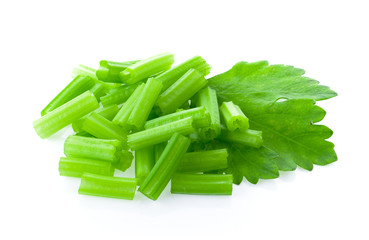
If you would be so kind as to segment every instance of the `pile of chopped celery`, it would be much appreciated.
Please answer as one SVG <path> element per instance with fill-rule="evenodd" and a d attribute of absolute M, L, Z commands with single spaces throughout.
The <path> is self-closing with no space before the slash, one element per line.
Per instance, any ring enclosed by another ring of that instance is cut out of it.
<path fill-rule="evenodd" d="M 81 178 L 79 194 L 126 199 L 133 199 L 138 185 L 138 191 L 153 200 L 157 199 L 171 180 L 171 193 L 186 194 L 231 195 L 232 191 L 233 176 L 227 171 L 229 163 L 228 158 L 229 150 L 225 144 L 210 149 L 205 146 L 211 141 L 229 142 L 259 149 L 263 143 L 262 132 L 249 129 L 249 120 L 240 108 L 232 102 L 223 102 L 219 107 L 216 91 L 209 87 L 205 76 L 209 74 L 211 66 L 201 57 L 197 56 L 173 67 L 174 57 L 172 53 L 164 53 L 139 61 L 115 62 L 103 60 L 97 70 L 81 65 L 73 70 L 73 79 L 41 112 L 42 117 L 32 123 L 40 138 L 47 138 L 70 124 L 76 133 L 66 139 L 64 145 L 65 157 L 61 157 L 59 163 L 59 175 Z M 135 178 L 114 177 L 115 170 L 126 171 L 135 159 Z"/>

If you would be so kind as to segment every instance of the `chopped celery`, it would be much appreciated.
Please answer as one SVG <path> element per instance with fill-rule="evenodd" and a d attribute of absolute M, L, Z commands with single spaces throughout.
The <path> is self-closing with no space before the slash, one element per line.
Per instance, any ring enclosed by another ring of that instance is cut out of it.
<path fill-rule="evenodd" d="M 159 79 L 162 82 L 163 86 L 162 92 L 166 90 L 182 76 L 189 70 L 192 68 L 195 69 L 201 73 L 205 76 L 209 74 L 210 72 L 211 67 L 207 64 L 205 60 L 199 56 L 196 56 L 174 67 L 163 73 L 162 73 L 155 78 Z"/>
<path fill-rule="evenodd" d="M 128 135 L 128 144 L 132 150 L 142 149 L 143 148 L 167 141 L 173 134 L 177 132 L 181 134 L 186 135 L 196 131 L 193 125 L 193 117 L 182 119 L 177 121 L 142 131 Z"/>
<path fill-rule="evenodd" d="M 114 124 L 110 121 L 102 116 L 96 113 L 91 113 L 83 122 L 82 126 L 82 130 L 83 130 L 89 133 L 98 138 L 103 139 L 115 139 L 119 140 L 123 143 L 127 142 L 127 137 L 125 132 L 118 126 Z"/>
<path fill-rule="evenodd" d="M 146 85 L 142 83 L 137 87 L 128 99 L 123 105 L 112 121 L 115 124 L 127 129 L 127 121 L 134 107 L 137 100 L 142 92 L 145 86 Z"/>
<path fill-rule="evenodd" d="M 90 92 L 96 97 L 99 102 L 100 100 L 100 98 L 105 95 L 107 91 L 106 87 L 102 84 L 100 83 L 96 83 L 95 85 L 90 88 Z"/>
<path fill-rule="evenodd" d="M 232 142 L 241 144 L 257 148 L 261 147 L 263 143 L 262 134 L 262 132 L 260 131 L 248 129 L 246 130 L 236 130 L 232 132 L 231 132 L 227 130 L 222 130 L 221 134 L 218 138 L 224 141 Z"/>
<path fill-rule="evenodd" d="M 181 159 L 187 150 L 190 144 L 190 140 L 176 132 L 170 139 L 162 154 L 160 158 L 143 182 L 140 187 L 139 191 L 149 198 L 156 201 L 166 186 L 169 182 Z"/>
<path fill-rule="evenodd" d="M 103 175 L 113 176 L 114 172 L 114 168 L 112 166 L 110 162 L 101 161 L 99 160 L 82 158 L 66 157 L 61 157 L 59 163 L 59 172 L 61 176 L 77 177 L 81 177 L 84 173 L 91 173 Z"/>
<path fill-rule="evenodd" d="M 101 97 L 101 102 L 104 107 L 109 106 L 113 104 L 118 104 L 118 105 L 125 102 L 131 95 L 135 90 L 141 83 L 135 83 L 137 84 L 127 85 L 123 85 L 121 86 L 110 90 L 105 96 Z"/>
<path fill-rule="evenodd" d="M 144 79 L 161 72 L 169 70 L 174 61 L 174 57 L 172 53 L 163 53 L 140 61 L 128 67 L 120 73 L 120 79 L 122 83 L 128 84 L 132 84 Z"/>
<path fill-rule="evenodd" d="M 153 167 L 155 163 L 154 154 L 154 148 L 152 146 L 138 150 L 135 151 L 135 177 L 137 180 L 138 185 L 142 185 L 141 184 L 150 172 Z"/>
<path fill-rule="evenodd" d="M 95 81 L 95 82 L 103 84 L 107 89 L 110 89 L 118 87 L 122 84 L 120 83 L 109 83 L 98 80 L 98 79 L 96 76 L 96 69 L 80 64 L 81 65 L 79 65 L 73 69 L 72 74 L 72 76 L 73 78 L 77 76 L 78 75 L 84 76 L 88 76 L 94 79 Z"/>
<path fill-rule="evenodd" d="M 150 78 L 145 84 L 143 89 L 136 101 L 129 117 L 126 123 L 129 128 L 133 130 L 137 130 L 142 129 L 161 91 L 162 85 L 160 81 L 154 78 Z"/>
<path fill-rule="evenodd" d="M 129 66 L 139 61 L 116 62 L 104 60 L 103 60 L 101 61 L 100 62 L 100 68 L 96 70 L 96 75 L 99 80 L 106 82 L 121 83 L 119 76 L 119 73 L 124 70 Z"/>
<path fill-rule="evenodd" d="M 198 92 L 202 88 L 207 84 L 207 82 L 204 77 L 201 73 L 194 69 L 191 69 L 188 71 L 172 85 L 168 89 L 162 93 L 158 99 L 157 104 L 163 113 L 166 114 L 174 112 L 182 105 Z"/>
<path fill-rule="evenodd" d="M 41 138 L 45 138 L 49 137 L 68 125 L 92 111 L 98 108 L 99 104 L 94 95 L 88 91 L 84 93 L 66 103 L 50 112 L 33 122 L 33 126 L 37 133 Z"/>
<path fill-rule="evenodd" d="M 95 82 L 94 81 L 91 77 L 85 76 L 77 76 L 55 97 L 41 112 L 41 116 L 45 116 L 44 115 L 69 101 L 85 92 L 94 86 Z"/>
<path fill-rule="evenodd" d="M 125 171 L 131 166 L 133 158 L 134 158 L 132 153 L 127 150 L 122 150 L 122 151 L 118 153 L 119 158 L 118 162 L 114 162 L 113 165 L 115 168 L 119 170 L 124 172 Z"/>
<path fill-rule="evenodd" d="M 119 107 L 115 104 L 107 107 L 103 107 L 99 108 L 92 112 L 92 113 L 96 113 L 111 121 L 119 111 Z M 72 127 L 75 132 L 77 132 L 81 131 L 82 126 L 83 122 L 91 113 L 79 119 L 72 123 Z"/>
<path fill-rule="evenodd" d="M 78 192 L 79 194 L 95 196 L 115 198 L 122 199 L 133 200 L 135 193 L 137 184 L 135 178 L 126 178 L 107 176 L 98 175 L 94 174 L 86 173 L 82 177 L 80 186 Z"/>
<path fill-rule="evenodd" d="M 171 182 L 171 193 L 178 194 L 190 194 L 213 195 L 232 195 L 232 188 L 233 178 L 231 174 L 224 174 L 226 175 L 218 174 L 193 174 L 181 173 L 177 173 L 172 176 Z"/>
<path fill-rule="evenodd" d="M 210 127 L 203 128 L 199 130 L 199 136 L 205 140 L 209 140 L 213 139 L 219 135 L 221 130 L 220 125 L 220 120 L 219 109 L 217 100 L 216 91 L 210 88 L 211 87 L 207 87 L 201 90 L 200 90 L 198 94 L 196 95 L 194 99 L 196 106 L 204 106 L 209 113 L 210 114 L 211 122 Z"/>
<path fill-rule="evenodd" d="M 229 102 L 223 102 L 221 106 L 220 107 L 220 111 L 226 125 L 229 131 L 233 131 L 237 129 L 245 130 L 249 128 L 249 120 L 242 111 L 239 107 L 240 106 L 236 105 L 231 101 Z"/>
<path fill-rule="evenodd" d="M 147 129 L 159 126 L 176 121 L 182 119 L 189 117 L 193 117 L 194 121 L 194 126 L 197 128 L 201 128 L 210 126 L 210 116 L 205 107 L 196 107 L 198 108 L 187 109 L 189 110 L 184 110 L 170 114 L 150 120 L 145 123 L 144 128 Z"/>
<path fill-rule="evenodd" d="M 179 172 L 204 172 L 222 169 L 226 169 L 228 166 L 227 160 L 228 154 L 227 149 L 218 149 L 216 150 L 211 150 L 207 151 L 195 152 L 186 153 L 182 159 L 178 169 Z"/>
<path fill-rule="evenodd" d="M 67 157 L 94 158 L 93 159 L 106 161 L 111 162 L 118 162 L 121 157 L 122 145 L 121 141 L 117 140 L 112 140 L 100 139 L 78 136 L 70 136 L 65 140 L 64 147 L 64 152 Z"/>
<path fill-rule="evenodd" d="M 154 145 L 154 152 L 155 164 L 158 161 L 160 157 L 166 146 L 167 142 L 164 142 Z"/>

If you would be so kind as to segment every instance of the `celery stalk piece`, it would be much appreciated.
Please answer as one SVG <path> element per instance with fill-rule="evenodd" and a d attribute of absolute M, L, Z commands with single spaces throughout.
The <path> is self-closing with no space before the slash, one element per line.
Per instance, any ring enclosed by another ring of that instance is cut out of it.
<path fill-rule="evenodd" d="M 237 129 L 245 130 L 249 128 L 249 120 L 242 111 L 239 107 L 240 106 L 236 105 L 231 101 L 229 102 L 223 102 L 221 106 L 220 107 L 220 111 L 226 125 L 229 131 L 233 131 Z"/>
<path fill-rule="evenodd" d="M 202 88 L 206 86 L 207 82 L 204 77 L 201 73 L 194 69 L 191 69 L 188 71 L 172 85 L 165 91 L 161 94 L 157 101 L 157 104 L 163 113 L 166 114 L 174 112 L 182 105 L 198 92 Z"/>
<path fill-rule="evenodd" d="M 171 182 L 171 193 L 178 194 L 190 194 L 213 195 L 232 195 L 232 191 L 233 177 L 231 174 L 224 174 L 226 175 L 218 174 L 195 174 L 181 173 L 177 173 L 172 176 Z"/>
<path fill-rule="evenodd" d="M 110 140 L 93 138 L 77 136 L 70 136 L 65 140 L 64 147 L 64 152 L 67 157 L 71 157 L 90 158 L 98 160 L 106 161 L 114 163 L 119 161 L 121 157 L 122 147 L 122 143 L 118 140 Z"/>
<path fill-rule="evenodd" d="M 194 101 L 197 107 L 198 106 L 204 106 L 209 113 L 210 114 L 211 122 L 210 127 L 203 128 L 199 130 L 199 136 L 205 140 L 209 140 L 213 139 L 219 135 L 221 130 L 220 125 L 220 120 L 219 109 L 217 100 L 216 91 L 210 88 L 211 87 L 207 87 L 199 91 L 199 93 L 195 96 Z"/>
<path fill-rule="evenodd" d="M 72 76 L 73 78 L 77 76 L 78 75 L 84 76 L 88 76 L 94 79 L 95 81 L 95 82 L 103 84 L 107 89 L 110 89 L 118 87 L 122 84 L 118 83 L 109 83 L 98 80 L 98 79 L 96 76 L 96 69 L 80 64 L 72 70 Z"/>
<path fill-rule="evenodd" d="M 129 85 L 123 85 L 121 86 L 110 90 L 105 96 L 101 97 L 101 102 L 104 107 L 109 106 L 113 104 L 117 104 L 118 105 L 125 102 L 131 95 L 135 90 L 141 83 L 135 83 L 137 84 Z"/>
<path fill-rule="evenodd" d="M 114 104 L 107 107 L 103 107 L 99 108 L 87 115 L 79 119 L 72 123 L 72 127 L 75 132 L 77 132 L 81 131 L 82 125 L 84 120 L 93 113 L 96 113 L 111 121 L 119 111 L 119 107 L 115 104 Z"/>
<path fill-rule="evenodd" d="M 156 201 L 166 186 L 169 182 L 181 159 L 187 150 L 190 144 L 190 140 L 178 133 L 175 133 L 170 139 L 162 154 L 160 158 L 143 182 L 140 187 L 139 191 L 149 198 Z"/>
<path fill-rule="evenodd" d="M 209 74 L 211 68 L 202 57 L 198 56 L 196 56 L 174 67 L 163 73 L 162 73 L 155 78 L 159 79 L 162 83 L 163 87 L 162 91 L 164 92 L 166 90 L 173 84 L 182 76 L 189 70 L 192 68 L 195 69 L 201 73 L 205 76 Z"/>
<path fill-rule="evenodd" d="M 163 71 L 169 70 L 174 61 L 174 55 L 171 53 L 163 53 L 140 61 L 127 67 L 125 70 L 120 73 L 120 79 L 122 83 L 129 84 L 133 84 L 139 81 L 149 77 Z"/>
<path fill-rule="evenodd" d="M 139 61 L 116 62 L 104 60 L 100 60 L 100 68 L 96 70 L 96 75 L 99 80 L 106 82 L 121 83 L 119 76 L 119 73 L 124 70 L 129 66 Z"/>
<path fill-rule="evenodd" d="M 252 147 L 257 148 L 261 147 L 263 143 L 262 135 L 262 131 L 248 129 L 246 130 L 236 130 L 232 132 L 231 132 L 227 130 L 222 130 L 221 134 L 218 138 L 224 141 L 237 143 L 248 146 Z"/>
<path fill-rule="evenodd" d="M 153 167 L 155 163 L 154 152 L 154 148 L 155 147 L 152 146 L 138 150 L 135 151 L 135 177 L 137 180 L 138 185 L 140 186 L 141 184 L 150 172 Z"/>
<path fill-rule="evenodd" d="M 132 111 L 126 123 L 130 129 L 134 130 L 138 130 L 142 129 L 161 91 L 162 87 L 162 83 L 158 80 L 154 78 L 150 78 L 146 83 L 142 91 L 134 104 Z"/>
<path fill-rule="evenodd" d="M 127 122 L 135 105 L 145 86 L 143 83 L 138 86 L 128 99 L 123 105 L 112 121 L 115 124 L 127 129 Z"/>
<path fill-rule="evenodd" d="M 100 102 L 100 98 L 105 95 L 106 95 L 107 89 L 104 85 L 100 83 L 97 83 L 89 89 L 92 94 L 94 94 L 94 95 L 99 102 Z"/>
<path fill-rule="evenodd" d="M 184 135 L 187 135 L 196 131 L 196 130 L 193 126 L 193 117 L 187 118 L 170 123 L 153 128 L 142 131 L 128 135 L 128 143 L 129 147 L 133 150 L 141 149 L 147 147 L 160 143 L 167 141 L 173 134 L 177 132 Z"/>
<path fill-rule="evenodd" d="M 85 92 L 95 85 L 95 83 L 93 79 L 87 76 L 77 76 L 53 99 L 41 112 L 41 116 L 45 116 L 44 115 L 69 101 Z"/>
<path fill-rule="evenodd" d="M 89 133 L 98 138 L 103 139 L 115 139 L 119 140 L 123 143 L 122 144 L 126 143 L 127 139 L 126 132 L 118 126 L 114 124 L 110 121 L 102 116 L 96 113 L 91 113 L 83 122 L 82 126 L 82 130 L 83 130 Z"/>
<path fill-rule="evenodd" d="M 154 152 L 155 164 L 160 158 L 160 157 L 164 150 L 167 144 L 167 142 L 164 142 L 154 145 Z"/>
<path fill-rule="evenodd" d="M 133 200 L 135 193 L 137 185 L 135 178 L 126 178 L 107 176 L 98 175 L 94 174 L 86 173 L 82 177 L 80 186 L 78 192 L 79 194 L 104 197 L 114 198 L 130 200 Z"/>
<path fill-rule="evenodd" d="M 90 173 L 111 176 L 113 176 L 114 172 L 114 168 L 112 166 L 110 162 L 101 161 L 99 160 L 82 158 L 66 157 L 61 157 L 59 163 L 59 172 L 61 176 L 77 177 L 81 177 L 84 173 Z"/>
<path fill-rule="evenodd" d="M 132 153 L 127 150 L 122 150 L 122 151 L 118 153 L 118 162 L 113 163 L 113 166 L 117 169 L 123 172 L 125 171 L 131 166 L 133 158 L 134 158 Z"/>
<path fill-rule="evenodd" d="M 186 153 L 182 159 L 178 168 L 178 172 L 191 172 L 196 173 L 201 172 L 205 172 L 222 169 L 227 169 L 228 165 L 227 159 L 228 155 L 227 149 L 219 149 L 215 150 L 211 150 L 207 151 L 195 152 Z"/>
<path fill-rule="evenodd" d="M 189 110 L 184 110 L 170 114 L 150 120 L 145 123 L 144 128 L 147 129 L 159 126 L 179 120 L 189 117 L 193 117 L 194 121 L 194 126 L 197 128 L 201 128 L 210 126 L 210 114 L 207 112 L 205 107 L 196 107 L 198 108 L 187 109 Z"/>
<path fill-rule="evenodd" d="M 49 137 L 70 124 L 92 111 L 98 108 L 99 104 L 94 95 L 88 91 L 57 108 L 38 119 L 33 122 L 33 126 L 37 133 L 41 138 L 45 138 Z"/>

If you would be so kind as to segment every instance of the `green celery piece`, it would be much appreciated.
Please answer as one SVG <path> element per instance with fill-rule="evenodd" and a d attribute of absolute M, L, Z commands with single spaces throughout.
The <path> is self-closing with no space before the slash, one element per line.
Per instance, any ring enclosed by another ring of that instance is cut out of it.
<path fill-rule="evenodd" d="M 136 103 L 138 99 L 145 87 L 145 83 L 141 83 L 134 91 L 123 105 L 120 110 L 116 115 L 112 121 L 113 123 L 122 127 L 125 129 L 129 128 L 128 127 L 127 122 Z"/>
<path fill-rule="evenodd" d="M 91 115 L 91 113 L 96 113 L 111 121 L 119 111 L 119 107 L 115 104 L 114 104 L 107 107 L 103 107 L 99 108 L 87 115 L 79 119 L 72 123 L 72 127 L 75 132 L 80 132 L 82 127 L 83 122 L 87 117 Z"/>
<path fill-rule="evenodd" d="M 122 83 L 129 84 L 133 84 L 139 81 L 149 77 L 163 71 L 169 70 L 174 61 L 174 57 L 172 53 L 163 53 L 140 61 L 127 67 L 125 70 L 120 73 L 120 79 Z"/>
<path fill-rule="evenodd" d="M 98 138 L 103 139 L 115 139 L 120 140 L 124 144 L 127 140 L 126 132 L 118 126 L 114 124 L 110 121 L 102 116 L 96 113 L 91 113 L 83 122 L 82 126 L 82 130 L 83 130 L 89 133 Z"/>
<path fill-rule="evenodd" d="M 122 145 L 121 141 L 117 140 L 110 140 L 93 138 L 78 136 L 70 136 L 65 140 L 64 147 L 64 152 L 67 157 L 71 157 L 90 158 L 98 160 L 106 161 L 114 163 L 119 161 L 121 157 Z"/>
<path fill-rule="evenodd" d="M 142 82 L 138 82 L 138 83 L 130 85 L 123 85 L 121 86 L 110 90 L 105 96 L 101 97 L 101 102 L 104 107 L 109 106 L 113 104 L 117 104 L 118 105 L 125 102 L 131 95 L 135 90 L 141 83 Z"/>
<path fill-rule="evenodd" d="M 222 141 L 231 142 L 248 146 L 257 148 L 261 147 L 263 143 L 262 132 L 263 131 L 251 130 L 253 129 L 248 129 L 246 130 L 236 130 L 232 132 L 228 130 L 222 130 L 221 134 L 219 137 Z"/>
<path fill-rule="evenodd" d="M 66 157 L 61 157 L 59 163 L 59 172 L 61 176 L 77 177 L 81 177 L 85 172 L 90 173 L 111 176 L 113 176 L 114 172 L 114 168 L 112 167 L 111 163 L 103 161 L 91 159 L 82 158 Z"/>
<path fill-rule="evenodd" d="M 101 60 L 100 63 L 100 68 L 96 70 L 96 75 L 98 79 L 105 82 L 120 83 L 121 83 L 119 76 L 119 73 L 124 70 L 129 66 L 139 61 L 114 62 L 114 61 Z"/>
<path fill-rule="evenodd" d="M 133 154 L 129 151 L 127 150 L 123 150 L 120 152 L 118 152 L 118 161 L 113 163 L 113 166 L 117 169 L 123 172 L 127 170 L 131 165 L 134 157 L 133 158 Z"/>
<path fill-rule="evenodd" d="M 95 85 L 95 83 L 93 79 L 87 76 L 77 76 L 55 97 L 41 112 L 41 116 L 45 116 L 44 115 L 69 101 L 85 92 Z"/>
<path fill-rule="evenodd" d="M 163 113 L 166 114 L 174 112 L 182 105 L 198 92 L 201 89 L 206 86 L 207 82 L 202 74 L 195 69 L 190 69 L 172 85 L 165 91 L 161 94 L 157 101 L 157 104 Z"/>
<path fill-rule="evenodd" d="M 80 64 L 72 70 L 72 76 L 73 78 L 77 76 L 78 75 L 84 76 L 88 76 L 94 79 L 96 83 L 98 83 L 102 84 L 108 89 L 112 89 L 120 86 L 122 84 L 120 83 L 109 83 L 98 80 L 98 79 L 96 76 L 96 69 Z"/>
<path fill-rule="evenodd" d="M 196 56 L 170 69 L 156 77 L 158 79 L 162 82 L 163 86 L 162 92 L 163 91 L 165 91 L 190 69 L 195 69 L 201 73 L 205 76 L 209 74 L 211 68 L 202 57 L 198 56 Z"/>
<path fill-rule="evenodd" d="M 154 152 L 155 164 L 160 158 L 160 157 L 164 150 L 167 144 L 167 142 L 164 142 L 154 145 Z"/>
<path fill-rule="evenodd" d="M 179 163 L 181 159 L 187 150 L 190 144 L 190 140 L 178 133 L 175 133 L 170 139 L 162 154 L 160 158 L 143 182 L 138 190 L 142 193 L 149 198 L 156 201 L 166 186 L 169 182 Z"/>
<path fill-rule="evenodd" d="M 228 166 L 227 158 L 228 156 L 228 152 L 226 148 L 222 149 L 212 150 L 207 151 L 195 152 L 186 153 L 182 159 L 179 166 L 177 170 L 180 172 L 194 172 L 192 173 L 201 172 L 206 172 L 215 170 L 226 169 Z"/>
<path fill-rule="evenodd" d="M 33 126 L 37 133 L 41 138 L 45 138 L 49 137 L 70 124 L 92 111 L 98 108 L 99 104 L 94 96 L 91 92 L 87 91 L 86 92 L 73 99 L 59 107 L 50 112 L 33 122 Z"/>
<path fill-rule="evenodd" d="M 134 150 L 140 149 L 158 144 L 167 141 L 173 134 L 177 132 L 184 135 L 187 135 L 196 131 L 196 130 L 193 126 L 193 117 L 182 119 L 177 121 L 142 131 L 128 135 L 128 144 L 131 149 Z"/>
<path fill-rule="evenodd" d="M 150 78 L 145 84 L 143 89 L 139 96 L 134 104 L 132 111 L 126 123 L 131 130 L 138 130 L 142 129 L 155 103 L 158 98 L 162 88 L 162 83 L 158 80 L 154 78 Z"/>
<path fill-rule="evenodd" d="M 199 129 L 199 135 L 202 139 L 206 140 L 210 140 L 213 139 L 219 135 L 221 130 L 220 125 L 220 117 L 216 91 L 210 87 L 206 87 L 198 92 L 198 94 L 194 97 L 194 101 L 196 106 L 204 106 L 209 113 L 210 114 L 211 122 L 210 127 Z"/>
<path fill-rule="evenodd" d="M 194 126 L 197 128 L 208 127 L 210 124 L 210 116 L 205 107 L 196 107 L 198 108 L 187 109 L 189 110 L 184 110 L 170 114 L 150 120 L 145 123 L 144 128 L 147 129 L 159 126 L 176 121 L 182 119 L 189 117 L 193 117 L 194 121 Z"/>
<path fill-rule="evenodd" d="M 237 129 L 244 130 L 248 129 L 249 127 L 249 120 L 244 114 L 237 104 L 236 106 L 232 101 L 228 102 L 223 102 L 221 106 L 220 107 L 220 112 L 229 131 L 233 131 Z"/>
<path fill-rule="evenodd" d="M 154 149 L 155 148 L 152 146 L 138 150 L 135 151 L 135 177 L 137 180 L 138 185 L 140 186 L 141 184 L 150 172 L 153 167 L 155 163 Z"/>
<path fill-rule="evenodd" d="M 96 84 L 89 89 L 91 93 L 93 93 L 95 97 L 96 97 L 99 102 L 101 97 L 106 95 L 107 89 L 103 84 L 99 83 L 94 83 Z"/>
<path fill-rule="evenodd" d="M 98 175 L 94 174 L 86 173 L 82 177 L 80 186 L 78 192 L 79 194 L 95 196 L 114 198 L 130 200 L 133 200 L 135 193 L 137 184 L 135 178 L 126 178 L 107 176 Z"/>
<path fill-rule="evenodd" d="M 177 173 L 172 176 L 171 182 L 171 193 L 178 194 L 190 194 L 213 195 L 232 195 L 232 188 L 233 178 L 231 174 L 225 174 L 227 175 L 219 174 L 199 174 L 181 173 Z"/>

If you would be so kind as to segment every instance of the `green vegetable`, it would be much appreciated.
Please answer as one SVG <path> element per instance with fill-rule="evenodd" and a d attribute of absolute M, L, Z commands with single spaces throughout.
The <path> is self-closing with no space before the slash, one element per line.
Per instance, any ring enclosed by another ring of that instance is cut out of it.
<path fill-rule="evenodd" d="M 159 143 L 155 145 L 154 146 L 154 154 L 155 164 L 159 159 L 167 144 L 167 142 L 161 142 L 163 143 Z"/>
<path fill-rule="evenodd" d="M 90 88 L 90 92 L 96 97 L 99 102 L 101 97 L 106 95 L 107 89 L 104 85 L 100 83 L 96 83 L 95 85 Z"/>
<path fill-rule="evenodd" d="M 231 174 L 224 175 L 218 174 L 193 174 L 177 173 L 172 177 L 171 184 L 171 193 L 178 194 L 191 194 L 214 195 L 232 195 L 232 183 L 233 179 Z"/>
<path fill-rule="evenodd" d="M 160 158 L 153 168 L 140 186 L 139 191 L 149 198 L 156 201 L 166 186 L 169 182 L 181 159 L 187 150 L 190 144 L 190 140 L 176 132 L 170 139 L 162 154 Z"/>
<path fill-rule="evenodd" d="M 125 132 L 118 126 L 114 124 L 110 121 L 97 113 L 91 113 L 83 122 L 82 126 L 82 130 L 83 130 L 89 133 L 98 138 L 103 139 L 115 139 L 119 140 L 123 143 L 127 142 L 127 137 Z"/>
<path fill-rule="evenodd" d="M 147 129 L 159 126 L 179 120 L 190 117 L 193 117 L 194 122 L 194 126 L 197 128 L 208 127 L 210 124 L 210 116 L 205 107 L 196 107 L 198 108 L 194 108 L 186 110 L 181 111 L 163 116 L 150 120 L 145 123 L 144 128 Z"/>
<path fill-rule="evenodd" d="M 245 130 L 249 128 L 249 120 L 244 114 L 240 108 L 232 102 L 223 102 L 223 103 L 220 107 L 220 111 L 226 125 L 229 131 L 233 131 L 237 129 Z"/>
<path fill-rule="evenodd" d="M 33 126 L 37 133 L 41 138 L 45 138 L 49 137 L 73 122 L 99 107 L 99 105 L 95 97 L 91 92 L 87 91 L 52 111 L 43 116 L 37 120 L 33 122 Z"/>
<path fill-rule="evenodd" d="M 144 88 L 145 88 L 145 84 L 142 83 L 137 87 L 128 99 L 121 108 L 112 121 L 113 123 L 122 127 L 125 129 L 129 129 L 128 128 L 127 122 L 136 103 Z"/>
<path fill-rule="evenodd" d="M 131 166 L 133 158 L 134 158 L 132 153 L 127 150 L 125 150 L 123 149 L 122 151 L 118 152 L 118 162 L 114 162 L 113 165 L 115 168 L 123 172 L 125 171 Z"/>
<path fill-rule="evenodd" d="M 141 83 L 142 82 L 138 82 L 138 83 L 130 85 L 123 85 L 119 87 L 111 89 L 105 96 L 101 97 L 101 102 L 104 107 L 111 106 L 109 105 L 116 104 L 120 104 L 125 102 L 131 95 L 135 90 Z"/>
<path fill-rule="evenodd" d="M 126 123 L 130 129 L 134 130 L 138 130 L 142 129 L 161 91 L 162 85 L 160 81 L 154 78 L 150 78 L 145 84 L 142 91 L 135 102 L 131 113 Z"/>
<path fill-rule="evenodd" d="M 168 70 L 174 62 L 174 58 L 173 54 L 169 53 L 163 53 L 140 61 L 127 67 L 124 71 L 120 72 L 120 79 L 122 83 L 129 84 L 133 84 L 139 81 L 161 72 Z"/>
<path fill-rule="evenodd" d="M 61 176 L 77 177 L 81 177 L 85 172 L 90 173 L 98 174 L 102 175 L 113 176 L 114 172 L 114 168 L 112 167 L 111 163 L 108 162 L 91 159 L 80 158 L 68 157 L 61 157 L 59 163 L 59 172 Z"/>
<path fill-rule="evenodd" d="M 210 72 L 211 67 L 207 64 L 205 60 L 199 56 L 196 56 L 170 69 L 156 77 L 158 79 L 162 82 L 163 86 L 162 92 L 163 91 L 165 91 L 189 70 L 191 69 L 195 69 L 200 72 L 204 76 L 208 75 Z"/>
<path fill-rule="evenodd" d="M 257 148 L 261 147 L 263 143 L 262 132 L 260 131 L 248 129 L 246 130 L 236 130 L 232 132 L 228 130 L 222 130 L 222 132 L 218 139 L 220 139 L 227 142 L 231 142 Z"/>
<path fill-rule="evenodd" d="M 147 147 L 160 143 L 167 141 L 175 132 L 185 135 L 195 132 L 195 128 L 193 128 L 193 117 L 187 118 L 170 123 L 156 127 L 145 130 L 135 133 L 128 135 L 128 143 L 129 147 L 133 150 L 141 149 Z"/>
<path fill-rule="evenodd" d="M 44 115 L 69 101 L 85 92 L 95 85 L 95 83 L 93 79 L 87 76 L 77 76 L 55 97 L 41 112 L 41 116 L 45 116 Z"/>
<path fill-rule="evenodd" d="M 163 113 L 166 114 L 174 112 L 182 105 L 198 92 L 202 88 L 207 84 L 207 82 L 204 77 L 201 73 L 194 69 L 191 69 L 188 71 L 172 85 L 165 91 L 161 94 L 157 101 L 157 104 Z"/>
<path fill-rule="evenodd" d="M 87 137 L 75 136 L 70 136 L 65 140 L 64 147 L 64 152 L 67 157 L 91 158 L 93 159 L 106 161 L 111 162 L 118 162 L 122 156 L 121 157 L 123 147 L 121 141 L 117 140 L 111 140 L 91 138 Z"/>
<path fill-rule="evenodd" d="M 106 82 L 121 83 L 119 76 L 120 72 L 124 71 L 127 67 L 139 61 L 116 62 L 104 60 L 103 60 L 101 61 L 100 62 L 100 67 L 96 72 L 96 77 L 100 80 Z"/>
<path fill-rule="evenodd" d="M 120 84 L 114 83 L 109 83 L 98 80 L 98 79 L 96 76 L 96 69 L 80 64 L 81 65 L 79 65 L 73 69 L 72 74 L 72 76 L 73 78 L 77 76 L 78 75 L 84 76 L 88 76 L 95 80 L 96 83 L 99 83 L 103 85 L 108 89 L 110 89 L 118 87 L 122 84 L 118 83 Z"/>
<path fill-rule="evenodd" d="M 219 135 L 221 130 L 220 125 L 220 117 L 218 104 L 216 91 L 210 88 L 211 87 L 207 87 L 203 89 L 195 96 L 194 101 L 196 106 L 204 106 L 209 113 L 210 115 L 211 122 L 209 127 L 204 128 L 200 129 L 199 134 L 201 138 L 205 140 L 209 140 L 213 139 Z"/>
<path fill-rule="evenodd" d="M 152 147 L 149 147 L 138 150 L 135 151 L 135 178 L 137 179 L 138 185 L 142 185 L 141 184 L 150 172 L 154 165 L 155 164 L 154 147 L 150 146 Z"/>
<path fill-rule="evenodd" d="M 77 132 L 81 131 L 82 126 L 83 122 L 87 117 L 91 115 L 91 113 L 96 113 L 111 121 L 119 111 L 119 107 L 115 104 L 107 107 L 103 107 L 99 108 L 87 115 L 79 119 L 72 123 L 72 127 L 75 132 Z"/>
<path fill-rule="evenodd" d="M 93 174 L 85 173 L 82 177 L 80 186 L 78 192 L 79 194 L 95 196 L 114 198 L 122 199 L 133 200 L 135 193 L 137 184 L 135 179 L 129 178 L 114 177 L 108 176 L 104 176 Z"/>
<path fill-rule="evenodd" d="M 237 146 L 233 146 L 230 152 L 231 172 L 236 175 L 246 176 L 250 182 L 255 183 L 261 178 L 266 179 L 278 177 L 277 165 L 280 170 L 291 171 L 298 165 L 307 170 L 312 170 L 313 164 L 325 165 L 337 160 L 334 145 L 326 140 L 334 133 L 326 126 L 314 124 L 323 119 L 326 111 L 315 105 L 315 101 L 327 99 L 338 95 L 326 86 L 319 85 L 318 81 L 302 76 L 305 71 L 290 66 L 278 65 L 270 65 L 266 62 L 258 62 L 254 63 L 240 62 L 228 71 L 209 79 L 209 85 L 216 90 L 220 101 L 231 101 L 238 105 L 249 119 L 250 128 L 263 132 L 264 147 L 257 150 Z M 255 166 L 254 171 L 250 171 L 245 175 L 245 165 Z M 244 161 L 237 161 L 232 163 L 232 159 L 240 159 Z M 252 155 L 257 156 L 257 158 L 250 157 Z"/>
<path fill-rule="evenodd" d="M 212 150 L 209 151 L 193 152 L 186 153 L 182 159 L 178 168 L 178 171 L 183 172 L 193 172 L 195 173 L 200 172 L 204 172 L 222 169 L 227 169 L 228 165 L 227 161 L 228 153 L 226 148 L 222 149 Z"/>

